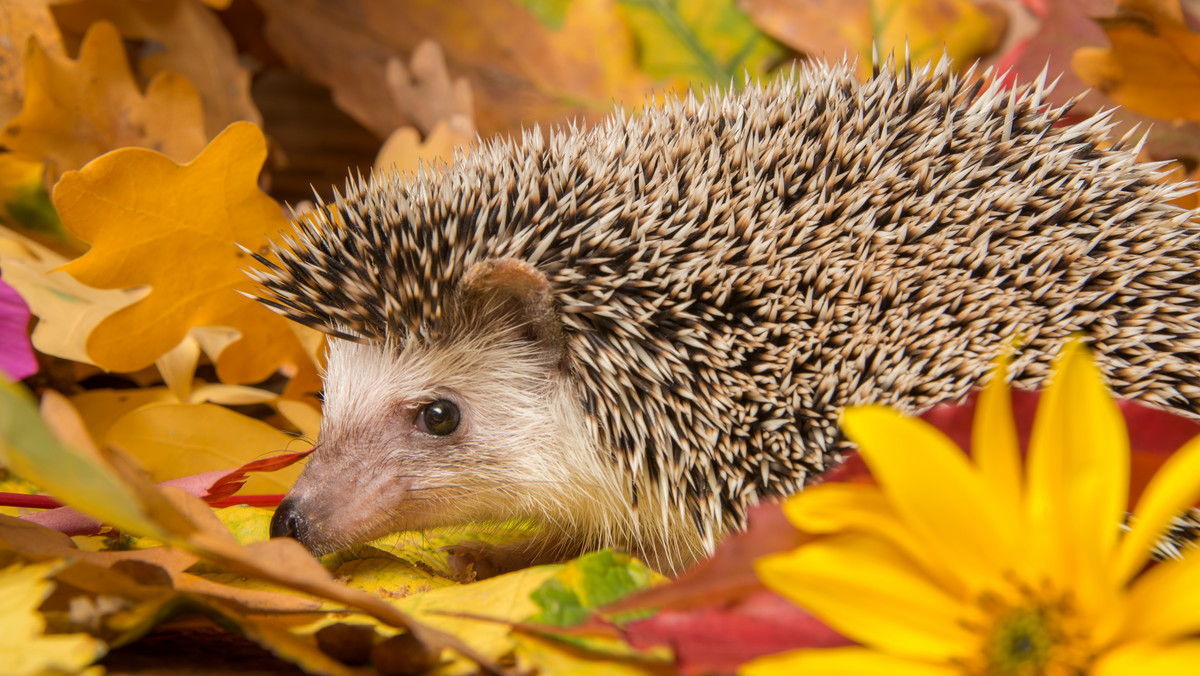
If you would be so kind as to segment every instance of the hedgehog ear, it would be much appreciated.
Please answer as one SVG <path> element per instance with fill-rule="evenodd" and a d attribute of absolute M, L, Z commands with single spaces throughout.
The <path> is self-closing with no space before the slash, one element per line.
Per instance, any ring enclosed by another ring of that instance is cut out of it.
<path fill-rule="evenodd" d="M 557 354 L 563 351 L 563 334 L 551 287 L 545 276 L 529 263 L 511 258 L 487 259 L 472 266 L 463 277 L 459 287 L 459 311 L 467 317 L 488 313 L 500 312 L 526 325 L 530 338 Z"/>

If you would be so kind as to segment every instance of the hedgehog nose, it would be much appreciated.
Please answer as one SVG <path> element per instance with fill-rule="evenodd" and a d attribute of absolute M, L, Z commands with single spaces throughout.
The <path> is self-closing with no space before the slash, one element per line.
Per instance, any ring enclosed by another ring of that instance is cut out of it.
<path fill-rule="evenodd" d="M 270 538 L 285 537 L 291 537 L 303 543 L 307 532 L 307 520 L 297 507 L 297 502 L 294 497 L 290 496 L 281 501 L 272 519 L 270 527 Z"/>

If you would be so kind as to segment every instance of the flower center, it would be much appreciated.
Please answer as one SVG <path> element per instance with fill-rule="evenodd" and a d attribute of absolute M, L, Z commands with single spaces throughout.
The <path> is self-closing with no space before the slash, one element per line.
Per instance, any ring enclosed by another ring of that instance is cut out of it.
<path fill-rule="evenodd" d="M 1074 608 L 1070 598 L 1047 589 L 1035 590 L 1020 584 L 1015 598 L 987 592 L 979 600 L 979 609 L 983 611 L 984 621 L 972 627 L 979 633 L 982 644 L 978 655 L 964 662 L 965 671 L 974 676 L 1071 676 L 1086 674 L 1093 654 L 1087 632 Z"/>
<path fill-rule="evenodd" d="M 1001 676 L 1030 676 L 1044 673 L 1051 660 L 1054 647 L 1062 641 L 1058 629 L 1041 608 L 1021 608 L 1010 612 L 1006 617 L 998 617 L 984 650 L 989 666 L 989 672 Z"/>

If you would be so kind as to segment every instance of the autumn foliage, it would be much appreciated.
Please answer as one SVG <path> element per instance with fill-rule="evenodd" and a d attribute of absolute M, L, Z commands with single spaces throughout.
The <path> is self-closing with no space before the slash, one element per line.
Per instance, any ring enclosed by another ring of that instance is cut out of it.
<path fill-rule="evenodd" d="M 234 636 L 310 673 L 347 674 L 524 669 L 573 674 L 586 667 L 613 673 L 729 672 L 757 655 L 798 647 L 842 645 L 847 639 L 761 588 L 749 561 L 794 544 L 798 536 L 773 507 L 756 517 L 756 544 L 738 538 L 715 562 L 622 608 L 596 609 L 663 580 L 638 562 L 610 551 L 477 583 L 450 566 L 442 546 L 464 539 L 505 537 L 513 527 L 398 536 L 358 551 L 315 560 L 291 541 L 266 541 L 269 507 L 290 485 L 319 428 L 323 335 L 283 319 L 249 297 L 248 256 L 290 231 L 289 221 L 352 174 L 407 170 L 469 152 L 480 140 L 573 122 L 583 125 L 651 103 L 665 91 L 703 90 L 771 76 L 807 59 L 854 59 L 865 76 L 875 54 L 920 62 L 943 58 L 971 77 L 1029 81 L 1048 70 L 1058 105 L 1078 96 L 1073 119 L 1112 109 L 1120 133 L 1141 125 L 1145 159 L 1168 161 L 1176 179 L 1187 177 L 1200 161 L 1200 19 L 1178 0 L 802 0 L 460 0 L 6 0 L 0 11 L 0 372 L 0 597 L 17 599 L 1 610 L 0 673 L 77 672 L 98 661 L 115 669 L 154 637 L 175 633 L 198 648 L 178 658 L 237 670 L 236 661 L 215 662 Z M 1150 472 L 1179 442 L 1133 458 Z M 724 644 L 712 627 L 730 628 Z M 951 432 L 967 424 L 950 415 Z"/>

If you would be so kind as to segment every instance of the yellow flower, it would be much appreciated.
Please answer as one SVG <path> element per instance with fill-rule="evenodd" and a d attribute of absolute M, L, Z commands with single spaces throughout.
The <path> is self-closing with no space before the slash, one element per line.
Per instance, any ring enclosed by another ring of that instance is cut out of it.
<path fill-rule="evenodd" d="M 1200 438 L 1176 452 L 1151 481 L 1134 511 L 1131 529 L 1121 537 L 1119 527 L 1128 504 L 1129 446 L 1123 419 L 1084 348 L 1074 343 L 1066 347 L 1051 385 L 1039 404 L 1026 465 L 1022 466 L 1005 379 L 997 376 L 981 397 L 972 432 L 973 459 L 931 426 L 886 408 L 870 406 L 845 411 L 844 430 L 858 445 L 879 486 L 825 483 L 792 498 L 784 508 L 795 525 L 819 537 L 791 552 L 767 557 L 756 566 L 762 580 L 862 646 L 798 651 L 759 659 L 743 667 L 742 675 L 971 674 L 1005 676 L 1200 673 L 1200 555 L 1158 565 L 1143 572 L 1151 547 L 1176 513 L 1200 500 Z"/>

